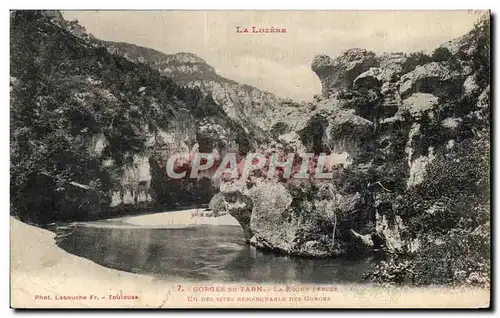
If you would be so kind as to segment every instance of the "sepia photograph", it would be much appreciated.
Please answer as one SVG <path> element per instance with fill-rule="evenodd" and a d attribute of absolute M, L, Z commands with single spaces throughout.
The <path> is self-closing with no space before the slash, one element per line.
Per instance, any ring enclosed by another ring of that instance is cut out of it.
<path fill-rule="evenodd" d="M 15 309 L 66 308 L 154 308 L 158 309 L 227 308 L 351 308 L 491 308 L 492 225 L 491 220 L 491 13 L 487 10 L 422 11 L 260 10 L 144 10 L 10 10 L 10 114 L 10 307 Z"/>

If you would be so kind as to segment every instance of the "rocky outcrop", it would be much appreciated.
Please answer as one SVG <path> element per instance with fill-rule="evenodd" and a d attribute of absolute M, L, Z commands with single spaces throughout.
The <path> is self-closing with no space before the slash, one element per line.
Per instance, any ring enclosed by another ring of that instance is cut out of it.
<path fill-rule="evenodd" d="M 154 63 L 154 66 L 161 72 L 170 77 L 177 79 L 182 79 L 192 80 L 193 78 L 204 79 L 217 78 L 216 70 L 204 60 L 198 56 L 192 53 L 184 53 L 179 53 L 165 56 L 161 55 Z M 146 58 L 139 56 L 138 58 L 143 60 L 143 62 L 147 62 Z"/>
<path fill-rule="evenodd" d="M 372 135 L 373 129 L 373 122 L 356 115 L 354 110 L 344 109 L 340 109 L 336 111 L 320 111 L 315 114 L 298 133 L 305 148 L 314 152 L 330 152 L 341 153 L 345 151 L 352 154 L 359 152 L 363 148 L 363 144 L 369 140 Z"/>
<path fill-rule="evenodd" d="M 11 109 L 21 118 L 32 117 L 21 102 L 20 96 L 39 101 L 31 110 L 42 115 L 32 122 L 17 121 L 13 131 L 34 131 L 42 126 L 47 127 L 36 137 L 42 148 L 54 154 L 53 158 L 22 167 L 33 154 L 20 151 L 30 143 L 30 138 L 15 139 L 15 151 L 20 157 L 20 171 L 29 170 L 34 176 L 43 172 L 43 181 L 47 186 L 43 193 L 37 188 L 41 185 L 20 180 L 19 198 L 38 191 L 37 197 L 51 197 L 55 198 L 40 213 L 45 214 L 44 221 L 96 218 L 129 211 L 157 208 L 169 208 L 189 204 L 207 203 L 217 191 L 206 175 L 198 179 L 178 180 L 169 177 L 166 170 L 167 160 L 175 153 L 183 156 L 179 169 L 189 169 L 189 153 L 195 149 L 205 152 L 249 151 L 257 139 L 257 133 L 250 129 L 252 136 L 219 105 L 210 96 L 202 94 L 200 90 L 181 86 L 144 63 L 140 56 L 130 52 L 126 56 L 89 35 L 75 22 L 65 21 L 59 12 L 45 11 L 16 11 L 11 14 L 11 34 L 13 39 L 11 49 Z M 215 76 L 215 71 L 197 56 L 187 53 L 170 56 L 148 53 L 157 65 L 191 78 Z M 34 84 L 58 88 L 42 91 L 31 88 Z M 34 79 L 26 72 L 27 68 L 45 75 Z M 18 200 L 16 204 L 21 209 L 33 211 Z M 29 87 L 28 96 L 21 92 Z M 72 183 L 86 186 L 80 188 Z M 22 177 L 14 174 L 13 179 Z M 159 56 L 164 60 L 154 60 Z"/>
<path fill-rule="evenodd" d="M 220 187 L 220 192 L 223 196 L 225 203 L 225 207 L 228 213 L 232 216 L 239 222 L 243 229 L 245 237 L 248 243 L 252 239 L 253 235 L 253 232 L 250 226 L 250 222 L 253 208 L 253 202 L 249 197 L 248 188 L 243 184 L 234 183 L 230 182 L 223 182 Z"/>
<path fill-rule="evenodd" d="M 401 233 L 404 227 L 400 216 L 394 216 L 394 220 L 390 223 L 386 215 L 382 215 L 377 213 L 375 218 L 376 222 L 376 227 L 375 231 L 379 236 L 383 238 L 384 244 L 384 249 L 390 253 L 395 253 L 400 252 L 404 249 L 404 244 Z"/>
<path fill-rule="evenodd" d="M 425 175 L 426 167 L 434 160 L 435 156 L 433 152 L 433 147 L 429 147 L 427 151 L 428 151 L 428 155 L 421 155 L 415 159 L 409 162 L 409 177 L 407 181 L 407 187 L 410 188 L 423 182 Z"/>
<path fill-rule="evenodd" d="M 199 87 L 204 94 L 211 95 L 214 101 L 223 108 L 230 117 L 244 126 L 247 132 L 259 133 L 259 138 L 265 140 L 267 132 L 273 123 L 270 118 L 270 114 L 280 100 L 270 93 L 261 91 L 255 88 L 220 78 L 216 80 L 197 80 L 186 82 L 187 87 Z"/>
<path fill-rule="evenodd" d="M 37 166 L 44 174 L 41 184 L 51 185 L 44 196 L 50 197 L 50 191 L 67 191 L 65 176 L 76 175 L 81 179 L 68 181 L 78 192 L 69 198 L 80 198 L 80 193 L 96 189 L 95 203 L 136 210 L 141 206 L 173 207 L 181 203 L 209 203 L 214 212 L 231 214 L 242 226 L 246 240 L 258 248 L 299 256 L 327 257 L 350 253 L 359 254 L 366 249 L 381 249 L 394 253 L 403 249 L 404 218 L 394 213 L 398 198 L 425 182 L 428 168 L 436 158 L 471 134 L 470 123 L 488 120 L 490 92 L 476 59 L 478 47 L 467 37 L 434 52 L 433 57 L 420 54 L 421 59 L 400 53 L 378 55 L 364 49 L 351 49 L 334 58 L 323 55 L 316 56 L 310 66 L 322 83 L 322 94 L 309 104 L 280 99 L 270 93 L 222 77 L 203 59 L 191 53 L 166 54 L 134 45 L 99 41 L 89 36 L 74 23 L 67 23 L 57 14 L 44 14 L 36 19 L 29 16 L 10 15 L 14 20 L 11 77 L 12 109 L 19 115 L 33 114 L 19 103 L 20 90 L 27 81 L 24 67 L 28 65 L 41 74 L 40 64 L 55 73 L 41 79 L 46 87 L 60 87 L 64 94 L 30 97 L 37 115 L 29 117 L 34 120 L 44 115 L 40 131 L 50 131 L 40 138 L 52 147 L 59 142 L 65 145 L 59 151 L 70 149 L 84 159 L 73 163 L 75 167 L 84 166 L 85 173 L 53 170 L 55 165 Z M 270 179 L 255 175 L 241 182 L 220 180 L 214 186 L 209 173 L 193 180 L 176 180 L 165 174 L 166 162 L 173 153 L 182 155 L 182 169 L 189 169 L 190 154 L 200 150 L 222 156 L 228 152 L 246 153 L 261 150 L 267 146 L 269 151 L 326 154 L 325 168 L 335 176 L 330 180 Z M 13 179 L 29 194 L 37 193 L 26 180 L 25 167 L 20 167 Z M 14 149 L 33 149 L 24 136 L 14 134 Z M 59 116 L 66 119 L 69 129 L 62 134 L 46 127 L 60 127 L 60 122 L 50 121 Z M 28 162 L 27 170 L 43 161 L 31 162 L 32 156 L 25 156 L 22 150 L 14 162 Z M 57 52 L 58 56 L 45 56 L 27 44 L 29 40 L 35 39 L 44 52 Z M 81 128 L 74 118 L 86 118 Z M 74 207 L 73 202 L 65 202 L 65 207 Z M 32 152 L 44 153 L 42 146 Z M 74 167 L 66 162 L 61 169 Z M 69 75 L 67 65 L 71 65 L 73 74 Z M 23 92 L 41 92 L 35 88 Z M 53 62 L 64 58 L 65 63 Z"/>
<path fill-rule="evenodd" d="M 415 119 L 420 119 L 425 112 L 431 113 L 439 103 L 439 99 L 435 96 L 431 94 L 423 93 L 415 93 L 408 97 L 407 99 L 403 100 L 402 104 L 398 110 L 403 113 L 406 112 L 411 115 Z"/>
<path fill-rule="evenodd" d="M 228 116 L 242 126 L 248 134 L 252 134 L 257 141 L 266 142 L 270 138 L 269 131 L 273 125 L 285 118 L 292 118 L 300 117 L 307 106 L 303 103 L 296 103 L 289 100 L 278 98 L 273 94 L 248 85 L 239 83 L 221 76 L 217 74 L 216 70 L 200 57 L 191 53 L 166 54 L 152 49 L 126 43 L 105 41 L 99 41 L 104 44 L 111 53 L 121 55 L 134 62 L 145 63 L 158 70 L 162 75 L 170 77 L 179 84 L 191 88 L 197 88 L 206 96 L 208 96 L 225 111 Z"/>
<path fill-rule="evenodd" d="M 484 109 L 490 106 L 490 85 L 488 85 L 482 92 L 478 97 L 476 107 L 480 109 Z"/>
<path fill-rule="evenodd" d="M 215 69 L 211 66 L 202 58 L 192 53 L 184 52 L 173 54 L 166 54 L 156 50 L 128 43 L 97 40 L 96 41 L 105 46 L 110 53 L 120 55 L 135 63 L 144 63 L 149 65 L 164 74 L 170 77 L 175 78 L 181 81 L 188 80 L 190 81 L 198 79 L 203 80 L 213 80 L 218 78 Z"/>
<path fill-rule="evenodd" d="M 379 68 L 370 68 L 369 70 L 357 76 L 353 82 L 354 86 L 352 87 L 356 88 L 360 88 L 371 89 L 379 86 L 380 82 L 379 77 L 380 79 L 381 69 Z"/>
<path fill-rule="evenodd" d="M 327 167 L 336 173 L 337 180 L 324 181 L 309 180 L 301 183 L 296 180 L 274 181 L 259 179 L 250 179 L 242 182 L 222 181 L 219 195 L 213 198 L 220 208 L 235 217 L 242 226 L 247 241 L 258 248 L 292 255 L 322 257 L 346 254 L 351 248 L 358 252 L 364 249 L 382 249 L 390 253 L 397 253 L 405 249 L 402 233 L 405 227 L 403 217 L 393 214 L 392 203 L 401 192 L 410 190 L 425 181 L 426 171 L 438 154 L 455 145 L 454 135 L 460 131 L 464 115 L 449 109 L 450 105 L 464 95 L 473 100 L 476 107 L 468 116 L 489 105 L 489 93 L 478 80 L 478 76 L 464 56 L 472 56 L 474 48 L 462 41 L 456 50 L 438 52 L 421 60 L 402 53 L 376 55 L 372 52 L 360 49 L 348 50 L 335 59 L 322 54 L 315 57 L 310 66 L 322 83 L 322 94 L 310 105 L 285 101 L 263 91 L 222 78 L 200 58 L 187 54 L 167 55 L 157 52 L 145 60 L 142 53 L 137 56 L 150 65 L 152 60 L 160 71 L 185 86 L 197 89 L 205 96 L 209 96 L 230 118 L 244 127 L 246 133 L 251 134 L 257 142 L 253 149 L 265 140 L 276 139 L 278 145 L 288 151 L 322 153 L 328 153 Z M 200 120 L 197 140 L 222 138 L 230 141 L 230 134 L 217 122 Z M 223 142 L 226 149 L 237 147 L 239 143 Z"/>
<path fill-rule="evenodd" d="M 399 90 L 400 95 L 404 98 L 414 93 L 429 93 L 438 96 L 448 96 L 451 94 L 460 94 L 462 80 L 462 76 L 460 72 L 451 68 L 446 62 L 432 62 L 421 66 L 417 66 L 413 71 L 402 76 L 400 80 L 401 84 Z"/>
<path fill-rule="evenodd" d="M 358 76 L 353 83 L 355 88 L 365 88 L 369 89 L 377 87 L 383 84 L 389 85 L 398 81 L 404 70 L 404 65 L 408 59 L 403 53 L 392 53 L 390 54 L 385 54 L 376 57 L 377 63 L 380 67 L 373 67 Z"/>
<path fill-rule="evenodd" d="M 370 220 L 371 226 L 364 222 L 343 223 L 348 232 L 336 237 L 344 243 L 344 253 L 353 243 L 356 248 L 382 249 L 390 253 L 398 253 L 406 248 L 401 232 L 405 229 L 403 217 L 393 214 L 392 204 L 397 196 L 426 181 L 426 171 L 439 154 L 454 147 L 456 137 L 464 128 L 463 124 L 466 118 L 487 118 L 481 110 L 489 105 L 489 92 L 479 80 L 470 60 L 478 48 L 472 44 L 472 36 L 467 35 L 455 43 L 456 49 L 444 50 L 445 45 L 434 52 L 432 57 L 421 54 L 394 53 L 377 56 L 371 52 L 359 49 L 348 50 L 335 59 L 325 55 L 316 55 L 310 67 L 322 83 L 322 96 L 318 97 L 308 113 L 285 130 L 279 137 L 283 144 L 299 141 L 300 149 L 316 153 L 329 153 L 330 166 L 345 180 L 357 180 L 356 187 L 359 197 L 349 206 L 337 208 L 337 216 L 350 210 L 355 216 L 360 205 L 369 211 L 363 220 Z M 257 246 L 298 255 L 308 246 L 318 248 L 326 253 L 310 250 L 308 255 L 335 255 L 334 249 L 326 243 L 333 236 L 316 224 L 312 225 L 317 233 L 323 233 L 323 238 L 316 237 L 309 243 L 297 239 L 299 231 L 292 213 L 300 193 L 292 191 L 289 182 L 284 182 L 283 186 L 272 190 L 284 198 L 278 207 L 273 206 L 273 211 L 260 212 L 258 207 L 271 200 L 262 190 L 262 197 L 248 195 L 252 203 L 246 219 L 256 218 L 254 223 L 250 222 L 251 243 Z M 303 216 L 310 223 L 319 213 L 312 206 L 318 206 L 314 199 L 310 198 L 299 207 L 301 211 L 315 211 Z M 344 199 L 357 193 L 347 186 L 344 190 L 337 184 L 334 188 Z M 464 101 L 473 109 L 464 114 L 451 106 Z M 290 230 L 284 234 L 274 223 L 280 223 Z M 329 224 L 329 218 L 324 214 L 321 218 L 325 224 Z M 253 232 L 254 228 L 263 228 L 257 235 Z M 384 193 L 384 199 L 377 199 L 379 192 Z M 336 196 L 330 193 L 329 200 L 335 201 Z M 254 185 L 252 189 L 257 192 L 260 185 Z M 295 237 L 296 243 L 290 244 L 291 237 Z"/>
<path fill-rule="evenodd" d="M 210 201 L 208 208 L 212 211 L 212 215 L 216 217 L 218 216 L 227 214 L 226 203 L 223 195 L 220 191 L 219 193 L 215 194 Z"/>
<path fill-rule="evenodd" d="M 344 89 L 350 89 L 353 85 L 353 81 L 362 73 L 367 71 L 372 67 L 376 67 L 379 65 L 373 52 L 362 49 L 351 49 L 342 53 L 338 58 L 334 59 L 325 55 L 319 55 L 315 57 L 311 64 L 311 68 L 318 76 L 322 84 L 322 94 L 326 96 Z"/>
<path fill-rule="evenodd" d="M 228 183 L 221 185 L 221 191 L 225 200 L 228 213 L 235 217 L 244 229 L 245 235 L 249 243 L 261 249 L 299 256 L 325 257 L 344 254 L 347 243 L 350 239 L 350 234 L 341 230 L 352 221 L 351 215 L 360 209 L 360 194 L 346 195 L 335 194 L 331 184 L 327 183 L 310 184 L 297 181 L 286 184 L 263 181 L 258 181 L 250 188 L 244 183 Z"/>
<path fill-rule="evenodd" d="M 355 114 L 355 110 L 341 110 L 331 114 L 328 120 L 329 125 L 325 132 L 326 143 L 331 150 L 335 150 L 336 142 L 341 139 L 347 137 L 353 140 L 359 140 L 359 142 L 363 142 L 370 137 L 373 130 L 373 122 Z"/>
<path fill-rule="evenodd" d="M 390 83 L 397 82 L 402 74 L 404 70 L 404 65 L 407 60 L 407 56 L 402 53 L 388 53 L 378 56 L 377 59 L 379 62 L 380 73 L 378 74 L 378 78 L 381 82 L 386 83 Z"/>

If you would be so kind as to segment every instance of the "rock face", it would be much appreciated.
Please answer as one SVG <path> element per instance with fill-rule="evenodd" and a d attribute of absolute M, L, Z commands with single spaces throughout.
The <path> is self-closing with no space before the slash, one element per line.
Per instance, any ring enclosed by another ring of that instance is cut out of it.
<path fill-rule="evenodd" d="M 400 108 L 400 112 L 406 112 L 410 114 L 414 118 L 421 118 L 422 114 L 427 112 L 431 112 L 439 103 L 439 99 L 435 96 L 431 94 L 423 93 L 414 93 L 402 102 L 402 104 Z"/>
<path fill-rule="evenodd" d="M 322 94 L 309 104 L 280 99 L 272 94 L 222 77 L 203 59 L 191 53 L 165 54 L 154 50 L 125 43 L 102 42 L 87 35 L 77 24 L 64 21 L 58 13 L 12 13 L 11 86 L 11 109 L 17 117 L 43 118 L 43 129 L 32 130 L 21 121 L 15 121 L 16 131 L 13 135 L 14 162 L 28 164 L 13 169 L 14 181 L 26 197 L 42 189 L 32 187 L 38 183 L 48 185 L 44 197 L 61 190 L 68 197 L 45 209 L 50 211 L 61 206 L 60 211 L 71 210 L 84 191 L 94 204 L 89 210 L 101 211 L 102 202 L 117 209 L 163 207 L 172 207 L 182 202 L 207 203 L 218 213 L 228 213 L 238 220 L 249 243 L 259 248 L 297 256 L 326 257 L 379 249 L 394 253 L 405 248 L 403 240 L 404 216 L 395 214 L 398 198 L 427 181 L 427 169 L 440 156 L 474 132 L 471 126 L 487 122 L 490 104 L 490 89 L 477 58 L 478 46 L 470 35 L 449 43 L 422 59 L 400 53 L 378 55 L 364 49 L 351 49 L 334 58 L 324 55 L 316 56 L 310 66 L 322 83 Z M 208 174 L 193 180 L 175 180 L 166 174 L 166 162 L 173 153 L 183 156 L 182 168 L 187 169 L 190 156 L 197 151 L 223 155 L 229 152 L 244 153 L 262 151 L 326 154 L 325 169 L 333 174 L 333 179 L 267 179 L 260 175 L 237 181 L 220 180 L 220 193 Z M 55 76 L 41 76 L 40 80 L 46 87 L 60 87 L 64 94 L 36 95 L 39 90 L 33 89 L 24 69 L 27 65 L 42 73 L 40 65 L 49 65 Z M 56 168 L 44 145 L 62 144 L 61 152 L 70 150 L 68 157 L 80 159 Z M 31 92 L 34 106 L 27 109 L 21 102 L 24 92 Z M 67 129 L 63 135 L 46 127 L 60 127 L 59 117 L 64 118 Z M 34 173 L 43 172 L 40 178 L 24 173 L 41 162 L 48 162 L 46 166 L 36 166 Z M 45 50 L 35 51 L 28 44 L 33 39 Z M 74 117 L 85 118 L 86 125 L 80 127 Z M 29 161 L 38 156 L 47 155 L 49 160 Z M 28 148 L 36 155 L 23 156 Z M 69 195 L 68 184 L 77 192 Z M 53 57 L 39 52 L 55 52 Z M 30 208 L 41 203 L 34 199 Z M 40 136 L 38 130 L 50 132 Z"/>
<path fill-rule="evenodd" d="M 155 50 L 126 43 L 102 41 L 111 53 L 121 55 L 134 62 L 145 63 L 158 70 L 162 74 L 171 78 L 179 84 L 191 88 L 198 88 L 206 96 L 210 96 L 216 104 L 223 108 L 227 115 L 243 127 L 247 133 L 251 134 L 261 142 L 269 141 L 269 131 L 276 122 L 283 121 L 283 116 L 300 116 L 305 106 L 303 103 L 295 103 L 289 100 L 281 99 L 270 93 L 248 85 L 242 84 L 218 75 L 213 67 L 197 55 L 189 53 L 166 54 Z"/>
<path fill-rule="evenodd" d="M 213 210 L 212 211 L 212 215 L 217 216 L 223 215 L 227 214 L 226 203 L 222 194 L 220 192 L 213 196 L 209 204 L 209 209 Z"/>
<path fill-rule="evenodd" d="M 59 12 L 45 11 L 16 11 L 11 14 L 11 35 L 13 39 L 11 49 L 11 111 L 18 118 L 27 118 L 38 112 L 37 120 L 30 123 L 21 120 L 14 122 L 13 131 L 27 133 L 22 138 L 15 134 L 13 141 L 13 152 L 19 163 L 12 176 L 17 183 L 18 199 L 14 205 L 24 219 L 42 223 L 57 220 L 69 220 L 104 217 L 114 213 L 191 204 L 208 203 L 217 190 L 206 176 L 198 179 L 174 180 L 166 173 L 167 160 L 175 153 L 187 158 L 194 149 L 205 152 L 249 151 L 256 139 L 249 136 L 241 125 L 229 116 L 210 96 L 204 95 L 197 89 L 180 86 L 154 69 L 131 56 L 126 57 L 115 54 L 100 41 L 88 35 L 78 23 L 65 21 Z M 206 78 L 215 74 L 213 69 L 195 55 L 186 53 L 169 57 L 164 61 L 174 72 Z M 33 215 L 34 208 L 44 196 L 52 198 L 39 213 L 44 216 Z M 45 160 L 29 163 L 36 151 L 47 152 Z M 23 171 L 35 175 L 41 175 L 38 182 L 31 182 L 22 175 Z M 29 110 L 25 109 L 26 100 L 37 100 L 36 106 Z M 59 89 L 42 91 L 33 89 L 35 84 Z M 26 67 L 42 75 L 33 79 L 26 71 Z M 35 138 L 40 145 L 40 151 L 29 146 Z M 38 193 L 32 200 L 26 200 L 30 193 Z M 49 67 L 50 71 L 41 70 L 41 65 Z M 53 128 L 40 130 L 41 125 Z M 45 183 L 44 192 L 38 187 Z"/>
<path fill-rule="evenodd" d="M 367 71 L 372 67 L 377 67 L 378 65 L 377 61 L 373 52 L 362 49 L 351 49 L 342 53 L 340 57 L 333 59 L 325 55 L 317 55 L 312 62 L 311 67 L 320 79 L 323 87 L 323 95 L 327 95 L 331 93 L 335 93 L 342 89 L 347 89 L 351 88 L 356 77 L 362 73 Z"/>
<path fill-rule="evenodd" d="M 460 93 L 460 85 L 463 81 L 461 74 L 459 71 L 452 70 L 445 62 L 432 62 L 421 66 L 417 66 L 413 71 L 402 76 L 399 91 L 400 94 L 403 98 L 413 93 L 431 93 L 437 96 L 446 96 L 455 93 L 454 90 L 458 89 Z"/>
<path fill-rule="evenodd" d="M 353 83 L 355 88 L 364 88 L 369 89 L 374 88 L 379 86 L 379 76 L 381 72 L 381 68 L 370 68 L 369 70 L 361 74 L 357 77 L 356 78 Z"/>
<path fill-rule="evenodd" d="M 107 169 L 116 170 L 116 182 L 110 191 L 111 201 L 110 205 L 114 210 L 148 208 L 157 205 L 170 205 L 174 202 L 182 202 L 183 198 L 195 204 L 199 200 L 208 202 L 214 190 L 209 190 L 205 195 L 190 184 L 179 185 L 168 179 L 166 173 L 166 162 L 173 154 L 188 154 L 195 145 L 201 146 L 202 151 L 210 152 L 214 149 L 221 151 L 232 149 L 237 152 L 236 140 L 244 146 L 245 134 L 226 118 L 220 109 L 216 112 L 217 108 L 214 103 L 215 111 L 211 113 L 202 111 L 206 105 L 200 105 L 198 109 L 203 115 L 198 118 L 186 109 L 176 111 L 174 119 L 167 127 L 150 130 L 146 125 L 142 127 L 142 136 L 145 140 L 143 152 L 132 155 L 130 163 L 125 165 L 117 163 L 111 159 L 103 160 L 103 166 Z M 84 107 L 97 98 L 101 98 L 112 104 L 117 103 L 118 99 L 109 90 L 102 88 L 102 82 L 88 76 L 86 82 L 91 93 L 78 94 L 79 103 Z M 93 156 L 101 157 L 104 151 L 110 144 L 104 133 L 100 132 L 92 137 L 89 144 L 89 150 Z M 194 189 L 193 193 L 184 193 L 184 197 L 174 198 L 172 197 L 184 188 Z M 137 92 L 141 94 L 149 87 L 141 87 Z M 160 108 L 154 101 L 153 106 Z M 242 136 L 242 140 L 238 140 L 238 136 Z"/>
<path fill-rule="evenodd" d="M 115 207 L 121 205 L 135 205 L 135 206 L 146 203 L 151 203 L 153 200 L 150 193 L 151 189 L 150 184 L 151 178 L 151 174 L 149 162 L 149 158 L 146 156 L 139 156 L 135 155 L 132 166 L 126 168 L 120 181 L 120 190 L 112 192 L 112 198 L 111 207 Z"/>
<path fill-rule="evenodd" d="M 217 75 L 214 68 L 207 64 L 207 62 L 195 54 L 189 53 L 179 53 L 165 56 L 160 53 L 154 65 L 159 71 L 173 78 L 180 80 L 191 80 L 195 78 L 202 79 L 216 79 Z M 150 59 L 150 58 L 142 60 L 146 64 Z M 142 55 L 138 58 L 141 59 Z"/>
<path fill-rule="evenodd" d="M 380 74 L 379 72 L 378 78 L 381 82 L 385 83 L 389 83 L 398 81 L 400 77 L 403 72 L 403 67 L 407 60 L 406 54 L 398 53 L 391 53 L 387 54 L 383 54 L 376 59 L 379 61 Z"/>
<path fill-rule="evenodd" d="M 329 197 L 333 190 L 332 186 L 327 183 L 313 187 L 309 184 L 297 181 L 286 184 L 262 181 L 249 188 L 244 184 L 227 183 L 220 188 L 225 200 L 228 212 L 238 220 L 244 230 L 248 242 L 261 249 L 299 256 L 305 256 L 324 257 L 344 254 L 347 243 L 342 231 L 350 222 L 349 213 L 358 210 L 359 194 L 348 196 L 335 195 L 334 197 Z M 334 215 L 336 210 L 343 211 L 338 215 Z M 341 239 L 334 240 L 335 235 Z M 312 194 L 312 198 L 307 197 Z"/>
<path fill-rule="evenodd" d="M 301 140 L 307 149 L 315 152 L 328 151 L 341 154 L 345 151 L 352 154 L 361 150 L 363 145 L 370 139 L 373 128 L 373 122 L 356 115 L 354 110 L 341 109 L 336 111 L 320 111 L 310 118 L 305 127 L 298 131 Z"/>
<path fill-rule="evenodd" d="M 335 59 L 322 54 L 314 58 L 311 67 L 322 83 L 322 94 L 302 117 L 292 123 L 282 120 L 273 130 L 284 148 L 296 151 L 328 154 L 328 168 L 335 174 L 331 181 L 307 180 L 299 183 L 295 180 L 286 180 L 279 183 L 251 180 L 241 185 L 228 184 L 220 190 L 228 207 L 228 213 L 236 217 L 244 229 L 247 240 L 256 247 L 293 255 L 321 257 L 350 253 L 361 254 L 363 250 L 383 250 L 389 253 L 397 253 L 406 250 L 414 250 L 412 243 L 404 241 L 405 216 L 396 215 L 394 205 L 408 191 L 427 181 L 427 170 L 437 157 L 455 146 L 461 133 L 471 134 L 464 124 L 469 118 L 487 118 L 483 111 L 489 107 L 489 88 L 477 80 L 477 66 L 471 60 L 477 48 L 471 44 L 470 34 L 455 43 L 456 48 L 450 52 L 440 48 L 431 56 L 396 53 L 379 55 L 360 49 L 348 50 Z M 462 109 L 457 108 L 461 102 L 467 105 Z"/>

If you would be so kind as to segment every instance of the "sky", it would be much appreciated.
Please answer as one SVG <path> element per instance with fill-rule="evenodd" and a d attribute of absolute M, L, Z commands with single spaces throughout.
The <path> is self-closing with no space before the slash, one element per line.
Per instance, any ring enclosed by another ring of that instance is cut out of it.
<path fill-rule="evenodd" d="M 475 11 L 62 11 L 66 20 L 76 20 L 90 33 L 103 40 L 126 42 L 155 49 L 167 53 L 189 52 L 198 55 L 214 67 L 219 75 L 271 92 L 280 97 L 306 101 L 312 99 L 313 95 L 321 93 L 320 81 L 310 68 L 310 64 L 316 54 L 327 54 L 333 58 L 349 48 L 363 48 L 377 52 L 408 52 L 423 51 L 430 52 L 441 44 L 467 33 L 482 13 Z M 254 26 L 258 28 L 286 28 L 287 33 L 270 33 L 256 34 L 235 32 L 238 26 L 242 29 Z"/>

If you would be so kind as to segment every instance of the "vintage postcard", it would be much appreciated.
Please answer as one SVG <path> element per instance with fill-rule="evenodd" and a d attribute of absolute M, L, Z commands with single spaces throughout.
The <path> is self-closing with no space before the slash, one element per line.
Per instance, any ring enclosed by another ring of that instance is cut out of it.
<path fill-rule="evenodd" d="M 10 15 L 10 232 L 11 308 L 488 308 L 490 304 L 491 239 L 490 208 L 490 11 L 37 11 L 11 10 Z"/>

